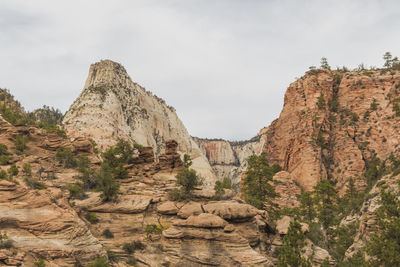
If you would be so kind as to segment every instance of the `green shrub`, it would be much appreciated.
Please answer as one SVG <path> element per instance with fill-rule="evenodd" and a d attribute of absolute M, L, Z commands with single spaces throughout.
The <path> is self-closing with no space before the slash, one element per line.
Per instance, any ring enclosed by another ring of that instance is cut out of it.
<path fill-rule="evenodd" d="M 0 232 L 0 249 L 9 249 L 13 247 L 13 243 L 11 239 L 8 238 L 10 237 L 8 237 L 6 232 Z"/>
<path fill-rule="evenodd" d="M 113 169 L 113 174 L 115 178 L 120 179 L 124 179 L 128 178 L 128 170 L 124 168 L 122 163 L 120 163 L 117 167 Z"/>
<path fill-rule="evenodd" d="M 133 149 L 129 142 L 125 140 L 121 139 L 119 139 L 118 143 L 114 146 L 107 149 L 102 155 L 102 157 L 107 164 L 112 168 L 116 168 L 121 164 L 128 164 L 133 162 Z"/>
<path fill-rule="evenodd" d="M 4 144 L 0 144 L 0 156 L 4 155 L 8 155 L 12 154 L 8 151 L 8 147 Z"/>
<path fill-rule="evenodd" d="M 95 173 L 95 178 L 96 186 L 97 190 L 102 192 L 101 197 L 104 201 L 109 201 L 116 200 L 118 196 L 120 185 L 113 177 L 112 175 L 112 171 L 111 167 L 107 164 L 103 162 L 100 169 Z"/>
<path fill-rule="evenodd" d="M 378 106 L 378 104 L 375 98 L 374 98 L 370 105 L 370 109 L 373 111 L 376 111 Z"/>
<path fill-rule="evenodd" d="M 127 261 L 126 263 L 131 266 L 135 266 L 137 265 L 137 261 L 135 257 L 134 256 L 130 256 Z"/>
<path fill-rule="evenodd" d="M 215 192 L 214 198 L 216 199 L 220 199 L 223 195 L 225 192 L 224 188 L 225 189 L 232 189 L 232 184 L 228 177 L 224 177 L 222 181 L 216 181 L 215 184 L 214 188 Z"/>
<path fill-rule="evenodd" d="M 98 149 L 97 144 L 92 138 L 87 139 L 91 142 L 93 150 L 94 153 L 97 154 L 99 153 Z"/>
<path fill-rule="evenodd" d="M 134 241 L 130 243 L 125 243 L 123 246 L 123 250 L 128 254 L 132 254 L 137 250 L 143 250 L 146 246 L 145 244 L 140 241 Z"/>
<path fill-rule="evenodd" d="M 33 179 L 29 177 L 25 177 L 24 180 L 27 186 L 31 187 L 30 188 L 39 190 L 47 188 L 47 186 L 42 182 L 35 179 Z"/>
<path fill-rule="evenodd" d="M 90 167 L 90 161 L 88 157 L 81 155 L 76 159 L 76 166 L 78 171 L 82 173 Z"/>
<path fill-rule="evenodd" d="M 72 198 L 79 199 L 83 199 L 85 196 L 85 194 L 82 187 L 82 184 L 76 182 L 76 183 L 67 185 L 67 189 L 69 190 L 70 196 Z"/>
<path fill-rule="evenodd" d="M 32 175 L 32 171 L 31 166 L 29 163 L 24 163 L 23 166 L 23 171 L 22 169 L 23 173 L 27 176 L 31 176 Z"/>
<path fill-rule="evenodd" d="M 18 175 L 19 171 L 16 165 L 14 164 L 12 164 L 8 170 L 7 172 L 8 172 L 10 177 L 12 177 Z"/>
<path fill-rule="evenodd" d="M 105 229 L 102 233 L 103 236 L 110 239 L 110 238 L 114 238 L 114 236 L 110 229 L 106 228 L 108 229 Z"/>
<path fill-rule="evenodd" d="M 143 150 L 144 147 L 142 147 L 144 146 L 136 143 L 134 144 L 134 148 L 140 151 Z"/>
<path fill-rule="evenodd" d="M 359 120 L 359 116 L 355 113 L 351 113 L 351 121 L 353 122 L 357 122 Z"/>
<path fill-rule="evenodd" d="M 243 183 L 242 189 L 244 200 L 245 198 L 246 202 L 258 208 L 263 208 L 266 201 L 272 206 L 272 199 L 278 195 L 275 192 L 274 188 L 270 183 L 274 174 L 274 171 L 269 164 L 266 157 L 265 152 L 260 155 L 253 155 L 248 158 L 248 166 Z"/>
<path fill-rule="evenodd" d="M 305 237 L 302 231 L 300 223 L 296 220 L 292 222 L 291 221 L 287 233 L 283 239 L 282 246 L 279 253 L 277 266 L 282 267 L 290 266 L 294 266 L 311 267 L 311 264 L 308 259 L 307 259 L 302 256 L 303 248 L 306 244 L 305 241 Z"/>
<path fill-rule="evenodd" d="M 162 233 L 162 229 L 155 224 L 147 224 L 145 227 L 145 229 L 146 235 L 149 240 L 152 240 L 152 236 L 155 235 L 160 235 Z"/>
<path fill-rule="evenodd" d="M 321 93 L 317 100 L 317 105 L 318 109 L 322 110 L 325 109 L 326 104 L 325 102 L 324 95 L 325 94 Z"/>
<path fill-rule="evenodd" d="M 63 164 L 64 167 L 67 168 L 73 168 L 77 166 L 77 161 L 74 156 L 71 149 L 67 147 L 61 147 L 57 150 L 56 157 L 57 161 L 58 161 Z"/>
<path fill-rule="evenodd" d="M 24 150 L 28 148 L 26 144 L 27 144 L 28 140 L 28 137 L 25 135 L 17 135 L 15 138 L 14 143 L 16 150 L 21 153 L 25 151 Z"/>
<path fill-rule="evenodd" d="M 176 176 L 177 179 L 176 184 L 180 186 L 187 196 L 190 197 L 192 192 L 193 191 L 195 186 L 199 185 L 200 183 L 195 170 L 191 169 L 190 168 L 192 162 L 189 155 L 185 154 L 184 157 L 184 169 L 179 172 Z"/>
<path fill-rule="evenodd" d="M 95 224 L 99 222 L 99 220 L 95 214 L 91 213 L 87 213 L 85 216 L 85 217 L 91 224 Z"/>
<path fill-rule="evenodd" d="M 45 267 L 46 265 L 43 259 L 40 259 L 36 261 L 35 260 L 34 265 L 36 267 Z"/>
<path fill-rule="evenodd" d="M 0 170 L 0 180 L 7 180 L 8 178 L 7 172 L 3 170 Z"/>
<path fill-rule="evenodd" d="M 169 192 L 169 199 L 173 201 L 182 201 L 186 199 L 187 197 L 187 196 L 184 191 L 178 188 L 174 188 L 173 190 Z"/>
<path fill-rule="evenodd" d="M 10 160 L 11 160 L 11 157 L 9 156 L 4 155 L 0 156 L 0 165 L 8 165 Z"/>
<path fill-rule="evenodd" d="M 93 261 L 88 267 L 110 267 L 110 265 L 107 260 L 107 257 L 106 256 L 102 256 L 98 258 Z"/>

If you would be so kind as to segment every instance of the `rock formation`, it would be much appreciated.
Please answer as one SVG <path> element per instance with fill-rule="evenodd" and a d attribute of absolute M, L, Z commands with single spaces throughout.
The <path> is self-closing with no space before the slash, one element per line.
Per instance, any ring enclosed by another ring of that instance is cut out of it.
<path fill-rule="evenodd" d="M 248 141 L 234 142 L 218 139 L 208 139 L 194 138 L 203 153 L 207 158 L 215 173 L 218 178 L 222 178 L 226 177 L 230 179 L 236 191 L 238 191 L 241 178 L 247 167 L 247 158 L 254 154 L 258 155 L 263 151 L 266 138 L 265 129 L 259 132 L 257 136 Z"/>
<path fill-rule="evenodd" d="M 105 60 L 92 65 L 82 93 L 71 106 L 65 115 L 63 122 L 64 127 L 68 135 L 73 138 L 78 137 L 92 138 L 97 144 L 101 151 L 113 144 L 120 138 L 145 146 L 152 147 L 157 159 L 166 149 L 166 141 L 172 139 L 177 141 L 179 153 L 189 153 L 193 162 L 193 167 L 205 180 L 207 184 L 213 185 L 216 178 L 207 160 L 188 133 L 185 127 L 176 114 L 174 108 L 167 105 L 164 101 L 133 82 L 126 72 L 123 66 L 109 60 Z"/>
<path fill-rule="evenodd" d="M 337 181 L 337 187 L 342 193 L 345 188 L 348 178 L 353 177 L 356 181 L 358 188 L 364 188 L 365 183 L 362 179 L 366 166 L 375 156 L 381 159 L 385 159 L 392 153 L 398 152 L 400 132 L 396 125 L 400 119 L 399 103 L 400 73 L 391 71 L 379 70 L 370 70 L 347 72 L 320 70 L 314 70 L 308 72 L 302 77 L 290 85 L 286 92 L 283 110 L 280 115 L 268 128 L 264 128 L 256 138 L 246 142 L 235 143 L 222 140 L 214 140 L 196 139 L 203 152 L 207 157 L 215 172 L 221 177 L 230 177 L 236 185 L 246 167 L 245 159 L 253 153 L 258 154 L 264 151 L 271 164 L 278 164 L 286 171 L 290 173 L 293 178 L 303 189 L 311 190 L 321 178 L 329 177 Z"/>

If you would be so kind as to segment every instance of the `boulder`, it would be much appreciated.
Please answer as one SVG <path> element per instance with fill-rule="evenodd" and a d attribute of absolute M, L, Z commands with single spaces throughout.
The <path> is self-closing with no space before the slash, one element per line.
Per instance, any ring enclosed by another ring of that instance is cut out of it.
<path fill-rule="evenodd" d="M 258 210 L 252 206 L 248 204 L 243 204 L 231 201 L 212 202 L 203 206 L 205 212 L 217 215 L 226 220 L 235 221 L 247 220 L 252 218 L 258 214 Z"/>
<path fill-rule="evenodd" d="M 92 149 L 92 145 L 90 141 L 82 137 L 78 137 L 72 142 L 72 146 L 73 146 L 75 152 L 83 152 L 90 153 Z"/>
<path fill-rule="evenodd" d="M 157 210 L 160 214 L 171 215 L 176 215 L 178 211 L 178 210 L 174 202 L 170 201 L 166 201 L 157 206 Z"/>
<path fill-rule="evenodd" d="M 228 224 L 225 220 L 218 216 L 212 214 L 206 213 L 201 213 L 203 214 L 196 215 L 192 215 L 188 218 L 185 220 L 178 221 L 174 223 L 177 226 L 191 227 L 206 228 L 223 228 Z"/>
<path fill-rule="evenodd" d="M 204 212 L 203 211 L 201 204 L 197 202 L 192 202 L 192 201 L 188 203 L 187 203 L 179 210 L 178 215 L 180 218 L 184 218 L 185 219 L 192 215 L 198 215 Z"/>

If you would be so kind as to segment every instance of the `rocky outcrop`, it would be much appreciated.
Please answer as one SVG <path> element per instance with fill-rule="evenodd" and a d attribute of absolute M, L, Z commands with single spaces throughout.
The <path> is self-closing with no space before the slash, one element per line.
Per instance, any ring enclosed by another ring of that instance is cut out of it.
<path fill-rule="evenodd" d="M 398 175 L 386 175 L 379 180 L 377 184 L 373 187 L 369 193 L 370 197 L 365 200 L 359 212 L 342 220 L 341 224 L 346 225 L 353 222 L 359 222 L 359 226 L 356 233 L 353 244 L 347 249 L 346 253 L 346 257 L 351 257 L 357 252 L 364 248 L 368 241 L 371 237 L 377 230 L 377 222 L 378 220 L 376 212 L 381 205 L 381 199 L 380 192 L 383 188 L 388 191 L 398 194 L 398 183 L 400 176 Z"/>
<path fill-rule="evenodd" d="M 107 147 L 114 144 L 119 138 L 123 138 L 131 142 L 152 148 L 157 159 L 166 150 L 166 141 L 172 139 L 176 140 L 178 145 L 177 149 L 180 154 L 186 153 L 191 156 L 193 163 L 192 167 L 204 178 L 207 184 L 213 185 L 216 178 L 206 158 L 202 153 L 198 146 L 192 139 L 172 107 L 168 106 L 165 101 L 157 97 L 132 81 L 122 66 L 109 60 L 105 60 L 91 65 L 86 83 L 81 94 L 71 106 L 65 115 L 63 122 L 64 128 L 70 137 L 79 137 L 92 138 L 97 144 L 99 149 L 103 150 Z"/>
<path fill-rule="evenodd" d="M 349 177 L 356 178 L 358 188 L 362 188 L 365 183 L 361 179 L 365 170 L 365 166 L 374 154 L 381 159 L 385 159 L 393 152 L 397 152 L 400 134 L 399 130 L 396 126 L 398 119 L 395 110 L 397 92 L 400 81 L 400 72 L 374 71 L 344 72 L 323 70 L 315 70 L 307 73 L 303 77 L 292 83 L 286 91 L 284 106 L 279 118 L 271 124 L 268 130 L 264 150 L 271 163 L 280 164 L 304 189 L 309 190 L 322 178 L 330 177 L 337 182 L 337 187 L 342 193 Z"/>
<path fill-rule="evenodd" d="M 8 237 L 12 240 L 13 247 L 3 263 L 7 265 L 20 265 L 25 263 L 29 264 L 39 258 L 43 258 L 52 263 L 58 266 L 70 266 L 77 262 L 88 263 L 99 255 L 106 253 L 99 241 L 92 235 L 87 226 L 79 217 L 77 213 L 69 206 L 60 189 L 47 189 L 36 191 L 29 190 L 20 185 L 5 181 L 0 181 L 0 228 L 2 232 L 6 232 Z M 3 261 L 0 256 L 0 263 Z"/>
<path fill-rule="evenodd" d="M 232 142 L 219 139 L 214 140 L 210 139 L 193 138 L 198 144 L 203 153 L 207 158 L 218 178 L 222 178 L 226 177 L 229 178 L 234 186 L 235 191 L 239 191 L 239 185 L 243 174 L 247 168 L 247 161 L 248 157 L 254 154 L 258 155 L 263 152 L 267 129 L 263 129 L 258 135 L 249 141 L 237 142 Z"/>

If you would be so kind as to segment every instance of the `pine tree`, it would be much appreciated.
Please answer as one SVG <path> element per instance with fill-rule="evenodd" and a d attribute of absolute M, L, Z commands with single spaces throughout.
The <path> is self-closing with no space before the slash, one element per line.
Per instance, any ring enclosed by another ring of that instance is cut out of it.
<path fill-rule="evenodd" d="M 322 224 L 326 230 L 335 222 L 335 217 L 337 208 L 335 204 L 337 203 L 337 193 L 333 185 L 326 179 L 322 179 L 317 184 L 314 189 L 315 190 L 318 212 L 318 216 L 319 220 Z"/>
<path fill-rule="evenodd" d="M 384 61 L 385 59 L 384 67 L 387 68 L 391 68 L 392 66 L 392 56 L 390 52 L 386 52 L 383 57 Z"/>
<path fill-rule="evenodd" d="M 270 167 L 266 158 L 266 154 L 262 152 L 261 156 L 253 155 L 248 158 L 248 167 L 246 172 L 242 190 L 246 202 L 258 208 L 263 208 L 265 202 L 272 204 L 271 200 L 277 196 L 273 186 L 270 183 L 275 173 L 272 167 Z"/>
<path fill-rule="evenodd" d="M 399 258 L 400 250 L 400 201 L 397 195 L 389 191 L 382 190 L 380 196 L 382 204 L 378 209 L 376 214 L 378 219 L 377 225 L 378 229 L 377 233 L 373 236 L 371 238 L 367 245 L 367 253 L 373 257 L 370 262 L 374 266 L 382 266 L 386 267 L 393 266 L 400 266 L 400 256 Z"/>
<path fill-rule="evenodd" d="M 329 69 L 331 69 L 329 65 L 326 57 L 322 57 L 321 60 L 321 67 L 320 65 L 321 69 L 331 70 Z"/>
<path fill-rule="evenodd" d="M 305 245 L 305 237 L 302 231 L 300 223 L 295 219 L 289 226 L 288 231 L 283 240 L 283 244 L 278 257 L 278 267 L 298 266 L 305 267 L 312 267 L 308 260 L 301 256 L 303 249 Z"/>

